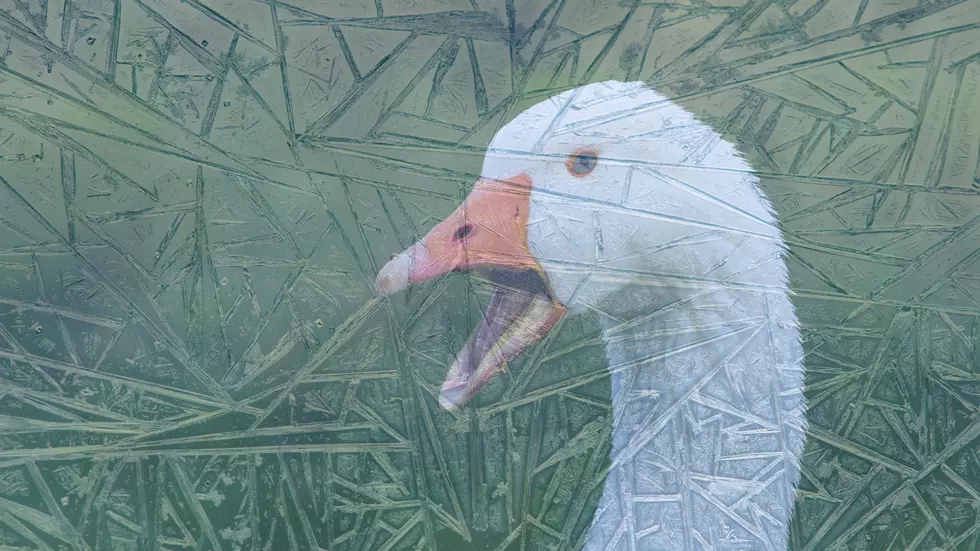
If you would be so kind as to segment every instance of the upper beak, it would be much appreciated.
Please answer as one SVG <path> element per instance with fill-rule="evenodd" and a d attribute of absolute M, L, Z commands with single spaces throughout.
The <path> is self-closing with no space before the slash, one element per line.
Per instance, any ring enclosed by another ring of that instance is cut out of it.
<path fill-rule="evenodd" d="M 523 175 L 501 182 L 481 179 L 460 207 L 449 217 L 435 226 L 425 237 L 392 259 L 379 271 L 375 285 L 377 294 L 388 294 L 403 290 L 409 286 L 455 271 L 476 270 L 489 278 L 495 289 L 481 322 L 453 364 L 442 386 L 439 402 L 444 409 L 450 410 L 464 405 L 511 360 L 549 332 L 566 312 L 566 308 L 552 297 L 545 274 L 530 251 L 527 241 L 527 219 L 530 202 L 530 181 Z"/>

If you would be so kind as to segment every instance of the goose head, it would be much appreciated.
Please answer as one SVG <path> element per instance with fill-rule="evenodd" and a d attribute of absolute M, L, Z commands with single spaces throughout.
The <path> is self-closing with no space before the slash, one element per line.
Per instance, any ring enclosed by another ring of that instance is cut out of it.
<path fill-rule="evenodd" d="M 454 271 L 474 271 L 490 280 L 495 288 L 483 320 L 450 368 L 439 398 L 442 408 L 453 409 L 468 402 L 502 367 L 548 333 L 567 314 L 582 311 L 603 301 L 641 274 L 671 274 L 716 278 L 733 276 L 739 267 L 718 268 L 737 239 L 762 238 L 756 248 L 779 238 L 769 205 L 756 189 L 751 170 L 733 146 L 690 113 L 642 83 L 609 81 L 574 88 L 529 107 L 498 131 L 487 149 L 480 177 L 460 207 L 411 247 L 392 258 L 378 273 L 375 291 L 386 295 Z M 745 259 L 730 262 L 748 269 Z M 697 247 L 683 247 L 683 242 L 699 242 Z"/>

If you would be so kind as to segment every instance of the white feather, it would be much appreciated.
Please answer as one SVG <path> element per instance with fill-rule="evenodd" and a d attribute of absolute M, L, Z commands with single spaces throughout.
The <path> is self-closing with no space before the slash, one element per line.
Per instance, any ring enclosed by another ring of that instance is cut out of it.
<path fill-rule="evenodd" d="M 784 245 L 774 212 L 748 163 L 733 145 L 681 107 L 641 83 L 602 82 L 570 90 L 526 110 L 497 133 L 487 153 L 482 176 L 503 179 L 523 171 L 533 182 L 528 242 L 556 294 L 571 312 L 600 310 L 613 388 L 612 466 L 592 526 L 584 537 L 585 549 L 612 549 L 629 540 L 633 549 L 786 550 L 805 427 L 802 352 L 795 313 L 789 295 Z M 600 161 L 592 173 L 580 179 L 569 174 L 564 161 L 583 146 L 597 149 Z"/>

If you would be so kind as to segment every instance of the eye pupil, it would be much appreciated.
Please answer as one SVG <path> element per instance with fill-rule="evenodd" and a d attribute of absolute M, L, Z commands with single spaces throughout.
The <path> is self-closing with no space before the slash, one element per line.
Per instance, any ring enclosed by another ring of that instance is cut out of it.
<path fill-rule="evenodd" d="M 473 228 L 472 224 L 465 224 L 457 229 L 454 234 L 454 240 L 460 240 L 464 238 L 472 232 Z"/>
<path fill-rule="evenodd" d="M 591 152 L 582 152 L 574 155 L 572 159 L 569 167 L 572 173 L 576 175 L 585 175 L 593 171 L 598 161 L 597 156 Z"/>

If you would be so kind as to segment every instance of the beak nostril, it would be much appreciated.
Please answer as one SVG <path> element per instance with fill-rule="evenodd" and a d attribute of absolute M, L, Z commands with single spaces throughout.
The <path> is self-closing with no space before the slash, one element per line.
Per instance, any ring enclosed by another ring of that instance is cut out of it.
<path fill-rule="evenodd" d="M 462 240 L 472 232 L 473 228 L 473 224 L 465 224 L 458 228 L 453 235 L 453 239 L 456 241 Z"/>

